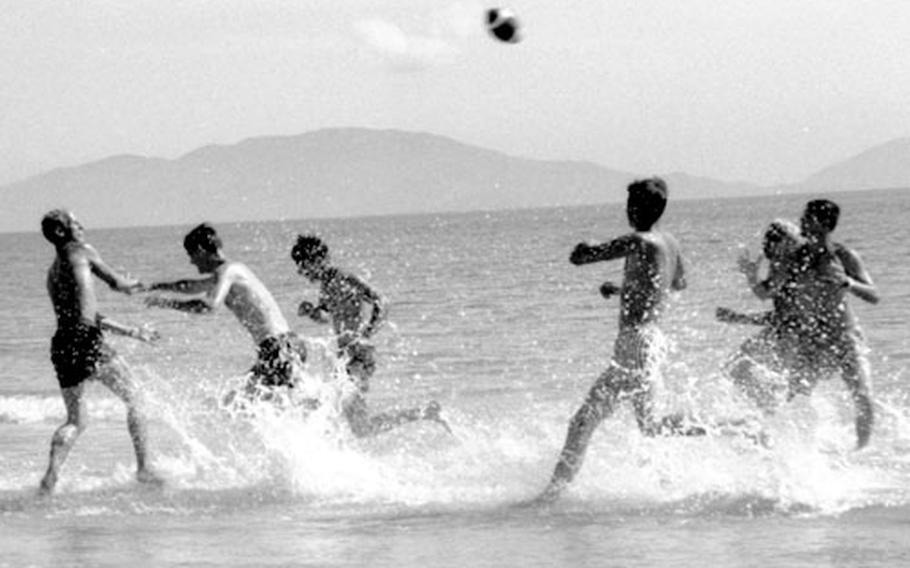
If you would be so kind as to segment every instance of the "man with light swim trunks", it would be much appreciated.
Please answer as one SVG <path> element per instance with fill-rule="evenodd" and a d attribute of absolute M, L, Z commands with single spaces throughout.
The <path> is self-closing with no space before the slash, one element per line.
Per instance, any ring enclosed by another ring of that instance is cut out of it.
<path fill-rule="evenodd" d="M 449 426 L 440 416 L 440 405 L 434 400 L 423 406 L 370 415 L 365 396 L 369 388 L 369 381 L 375 371 L 375 348 L 369 340 L 385 320 L 386 309 L 384 301 L 378 293 L 359 277 L 330 265 L 328 246 L 316 235 L 300 235 L 291 250 L 291 257 L 297 266 L 299 273 L 320 286 L 320 295 L 316 305 L 304 300 L 299 306 L 298 315 L 320 323 L 331 323 L 334 333 L 339 357 L 344 360 L 346 372 L 355 387 L 353 394 L 344 400 L 343 411 L 353 433 L 359 437 L 373 436 L 404 424 L 420 420 L 435 421 L 448 430 Z M 363 315 L 366 308 L 371 312 L 368 319 Z"/>
<path fill-rule="evenodd" d="M 40 483 L 40 492 L 47 495 L 55 489 L 60 470 L 76 440 L 86 427 L 87 415 L 84 393 L 87 381 L 99 381 L 123 401 L 127 408 L 127 423 L 137 462 L 137 480 L 146 483 L 161 483 L 148 464 L 146 419 L 140 390 L 128 366 L 104 340 L 103 332 L 108 331 L 147 342 L 156 340 L 159 334 L 146 327 L 131 327 L 102 316 L 98 311 L 93 276 L 102 280 L 113 290 L 127 294 L 144 290 L 143 285 L 137 280 L 121 275 L 106 264 L 96 249 L 85 241 L 83 227 L 71 212 L 59 209 L 48 212 L 42 220 L 42 234 L 56 248 L 56 257 L 48 272 L 47 287 L 57 321 L 57 330 L 51 342 L 51 359 L 56 372 L 67 415 L 66 421 L 53 435 L 48 469 Z"/>
<path fill-rule="evenodd" d="M 638 427 L 646 435 L 704 435 L 704 428 L 687 425 L 681 415 L 668 416 L 658 420 L 653 415 L 652 375 L 660 361 L 660 331 L 657 324 L 666 305 L 668 292 L 685 289 L 686 283 L 683 262 L 678 243 L 673 236 L 656 227 L 667 203 L 667 185 L 659 177 L 632 182 L 628 187 L 627 214 L 633 232 L 598 245 L 583 243 L 576 246 L 570 257 L 570 263 L 577 265 L 624 258 L 624 278 L 621 287 L 606 281 L 599 290 L 606 299 L 619 293 L 620 303 L 619 331 L 610 365 L 592 386 L 585 401 L 571 420 L 563 449 L 548 486 L 540 498 L 544 500 L 554 499 L 573 479 L 581 467 L 591 436 L 598 425 L 613 413 L 615 406 L 622 400 L 631 399 Z"/>
<path fill-rule="evenodd" d="M 221 238 L 210 224 L 203 223 L 191 230 L 184 239 L 184 248 L 191 262 L 205 278 L 187 279 L 170 282 L 155 282 L 148 289 L 197 296 L 189 299 L 158 296 L 152 296 L 146 299 L 147 306 L 169 308 L 190 313 L 208 313 L 223 307 L 228 308 L 249 333 L 257 347 L 257 361 L 251 370 L 246 389 L 248 395 L 268 397 L 276 387 L 294 388 L 297 384 L 307 354 L 302 339 L 292 331 L 273 296 L 255 274 L 244 264 L 229 260 L 224 254 Z"/>

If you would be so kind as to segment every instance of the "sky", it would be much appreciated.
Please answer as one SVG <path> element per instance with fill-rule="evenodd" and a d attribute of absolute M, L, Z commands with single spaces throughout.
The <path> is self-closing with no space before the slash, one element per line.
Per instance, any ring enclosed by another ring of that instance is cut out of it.
<path fill-rule="evenodd" d="M 0 185 L 58 167 L 76 165 L 123 153 L 172 159 L 208 144 L 232 144 L 256 136 L 292 135 L 329 127 L 389 128 L 443 135 L 467 143 L 528 158 L 586 160 L 639 175 L 676 172 L 769 185 L 799 181 L 820 169 L 892 139 L 910 136 L 910 2 L 903 0 L 507 0 L 501 2 L 427 0 L 0 0 Z M 519 17 L 523 40 L 515 45 L 498 42 L 484 30 L 485 9 L 505 5 Z"/>

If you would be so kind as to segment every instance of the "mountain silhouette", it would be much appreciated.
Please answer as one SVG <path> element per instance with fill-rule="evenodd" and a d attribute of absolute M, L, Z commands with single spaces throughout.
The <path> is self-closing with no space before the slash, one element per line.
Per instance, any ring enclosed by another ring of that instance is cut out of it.
<path fill-rule="evenodd" d="M 36 231 L 41 217 L 49 208 L 71 208 L 91 228 L 189 224 L 205 220 L 217 222 L 382 215 L 581 205 L 623 201 L 629 181 L 661 172 L 622 172 L 589 162 L 528 159 L 469 145 L 438 135 L 390 130 L 346 128 L 321 130 L 293 136 L 251 138 L 236 144 L 206 146 L 173 160 L 122 155 L 71 168 L 60 168 L 1 188 L 0 231 Z M 899 139 L 818 172 L 803 183 L 776 189 L 745 183 L 732 183 L 679 173 L 664 174 L 674 199 L 734 197 L 767 193 L 899 187 L 910 187 L 910 139 Z"/>

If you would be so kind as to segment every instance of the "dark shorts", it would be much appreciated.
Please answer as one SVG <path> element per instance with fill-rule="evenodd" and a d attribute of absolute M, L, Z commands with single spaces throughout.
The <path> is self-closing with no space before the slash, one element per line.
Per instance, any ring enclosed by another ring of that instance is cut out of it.
<path fill-rule="evenodd" d="M 851 329 L 829 337 L 822 335 L 804 338 L 797 350 L 795 363 L 791 381 L 791 392 L 795 394 L 805 394 L 810 392 L 818 382 L 839 374 L 847 380 L 854 380 L 861 372 L 860 367 L 866 363 L 866 354 L 868 350 L 862 332 L 857 326 Z"/>
<path fill-rule="evenodd" d="M 259 344 L 257 361 L 251 370 L 252 376 L 250 380 L 253 384 L 266 387 L 283 386 L 293 387 L 295 380 L 295 371 L 301 367 L 306 358 L 306 347 L 301 337 L 293 332 L 288 332 L 283 334 L 266 338 Z"/>
<path fill-rule="evenodd" d="M 97 371 L 98 367 L 111 361 L 116 355 L 115 351 L 104 342 L 103 333 L 99 327 L 80 323 L 63 328 L 59 328 L 51 340 L 51 360 L 55 369 L 60 387 L 65 388 L 75 387 L 93 375 Z"/>
<path fill-rule="evenodd" d="M 369 379 L 374 374 L 376 367 L 376 349 L 372 344 L 362 342 L 351 343 L 341 350 L 340 356 L 346 360 L 346 370 L 349 376 L 355 383 L 359 391 L 366 393 L 369 388 Z"/>

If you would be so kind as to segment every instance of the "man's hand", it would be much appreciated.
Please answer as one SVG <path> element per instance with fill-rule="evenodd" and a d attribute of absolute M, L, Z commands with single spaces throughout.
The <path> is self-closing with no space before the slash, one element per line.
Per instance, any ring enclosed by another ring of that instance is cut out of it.
<path fill-rule="evenodd" d="M 577 265 L 584 264 L 588 259 L 594 248 L 591 244 L 585 242 L 577 244 L 570 255 L 570 263 Z"/>
<path fill-rule="evenodd" d="M 601 295 L 606 299 L 610 299 L 614 295 L 620 293 L 621 287 L 617 286 L 617 285 L 610 281 L 606 281 L 600 286 L 599 290 Z"/>
<path fill-rule="evenodd" d="M 737 260 L 737 266 L 740 271 L 748 277 L 750 276 L 755 277 L 757 275 L 762 256 L 758 254 L 753 261 L 748 249 L 744 249 Z"/>
<path fill-rule="evenodd" d="M 722 307 L 717 307 L 715 314 L 716 319 L 722 322 L 729 323 L 737 323 L 736 312 L 728 308 Z"/>

